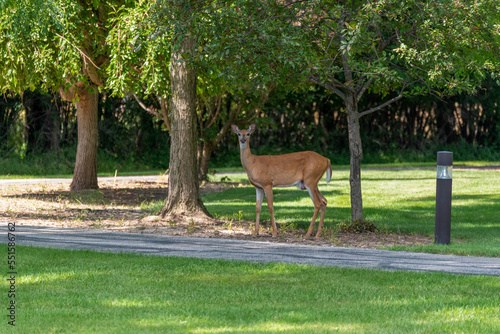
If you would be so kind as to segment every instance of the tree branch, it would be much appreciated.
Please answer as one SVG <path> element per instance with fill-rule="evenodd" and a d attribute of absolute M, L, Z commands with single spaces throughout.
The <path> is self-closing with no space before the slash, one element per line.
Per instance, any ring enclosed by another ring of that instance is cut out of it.
<path fill-rule="evenodd" d="M 67 39 L 61 35 L 57 33 L 54 34 L 68 42 L 71 45 L 79 51 L 82 56 L 86 59 L 96 68 L 100 70 L 101 68 L 95 64 L 89 56 L 79 48 Z"/>
<path fill-rule="evenodd" d="M 171 132 L 171 126 L 169 118 L 169 111 L 167 105 L 164 98 L 157 96 L 157 97 L 160 102 L 160 104 L 162 112 L 162 116 L 163 120 L 165 123 L 168 131 Z"/>
<path fill-rule="evenodd" d="M 64 86 L 59 88 L 59 93 L 62 99 L 66 101 L 73 101 L 76 95 L 76 92 L 75 85 L 71 85 L 67 91 Z"/>
<path fill-rule="evenodd" d="M 346 100 L 347 97 L 346 97 L 345 93 L 341 91 L 341 90 L 334 86 L 319 80 L 319 79 L 311 75 L 307 77 L 307 81 L 317 84 L 324 87 L 339 96 L 342 100 Z"/>
<path fill-rule="evenodd" d="M 358 91 L 357 89 L 357 94 L 356 99 L 358 103 L 366 90 L 370 85 L 373 81 L 374 79 L 372 76 Z M 360 82 L 361 84 L 361 81 Z"/>
<path fill-rule="evenodd" d="M 380 110 L 393 103 L 399 100 L 403 97 L 403 93 L 405 89 L 407 86 L 407 84 L 405 83 L 402 88 L 399 95 L 394 98 L 393 98 L 378 106 L 365 111 L 359 113 L 359 117 L 363 117 L 364 116 Z"/>
<path fill-rule="evenodd" d="M 211 117 L 207 120 L 207 123 L 209 124 L 205 124 L 204 128 L 208 128 L 213 125 L 217 118 L 220 112 L 222 103 L 222 96 L 218 96 L 217 99 L 217 105 L 215 109 L 215 113 L 213 112 L 213 108 L 210 114 Z"/>
<path fill-rule="evenodd" d="M 137 96 L 136 94 L 133 94 L 134 97 L 137 102 L 141 108 L 145 110 L 148 113 L 153 116 L 158 117 L 162 117 L 162 114 L 156 111 L 151 108 L 147 107 Z"/>

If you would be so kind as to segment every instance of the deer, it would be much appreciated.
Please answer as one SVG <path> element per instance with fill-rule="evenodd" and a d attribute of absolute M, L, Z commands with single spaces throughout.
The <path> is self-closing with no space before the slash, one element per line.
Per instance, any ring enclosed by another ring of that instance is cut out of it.
<path fill-rule="evenodd" d="M 249 141 L 252 134 L 256 128 L 254 123 L 246 130 L 240 130 L 234 123 L 231 128 L 234 133 L 238 136 L 241 162 L 247 174 L 249 180 L 256 190 L 256 216 L 255 229 L 253 235 L 255 238 L 259 233 L 260 214 L 264 195 L 266 196 L 268 209 L 271 216 L 271 221 L 273 230 L 272 235 L 274 239 L 278 233 L 275 221 L 273 203 L 273 187 L 287 187 L 296 186 L 303 191 L 307 189 L 314 205 L 314 213 L 305 238 L 309 238 L 313 231 L 318 214 L 321 210 L 320 220 L 316 236 L 317 240 L 320 236 L 323 225 L 327 203 L 326 198 L 318 191 L 318 183 L 326 171 L 327 174 L 326 179 L 327 183 L 331 180 L 332 168 L 329 159 L 313 151 L 308 151 L 298 152 L 280 155 L 264 155 L 258 156 L 251 153 Z"/>

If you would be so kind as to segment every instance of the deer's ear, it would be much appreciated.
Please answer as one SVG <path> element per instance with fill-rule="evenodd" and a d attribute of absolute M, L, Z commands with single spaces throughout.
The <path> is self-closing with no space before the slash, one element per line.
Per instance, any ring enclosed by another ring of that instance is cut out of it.
<path fill-rule="evenodd" d="M 240 130 L 239 129 L 236 125 L 232 124 L 234 125 L 231 125 L 232 131 L 237 134 Z"/>
<path fill-rule="evenodd" d="M 255 124 L 251 124 L 248 130 L 250 132 L 248 133 L 252 133 L 254 132 L 256 127 Z"/>

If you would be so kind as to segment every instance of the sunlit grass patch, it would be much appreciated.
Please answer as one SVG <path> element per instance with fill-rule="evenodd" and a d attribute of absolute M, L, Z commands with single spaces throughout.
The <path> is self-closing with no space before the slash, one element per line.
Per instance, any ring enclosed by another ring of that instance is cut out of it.
<path fill-rule="evenodd" d="M 433 236 L 435 220 L 436 177 L 434 168 L 422 170 L 362 170 L 362 183 L 364 214 L 365 218 L 376 223 L 380 227 L 386 228 L 389 232 Z M 394 247 L 400 249 L 469 255 L 500 256 L 500 234 L 493 232 L 500 230 L 500 173 L 496 171 L 482 171 L 460 170 L 454 172 L 452 207 L 452 244 L 445 247 L 433 245 L 426 246 Z M 231 174 L 227 176 L 247 185 L 222 192 L 203 195 L 203 201 L 210 212 L 221 218 L 230 219 L 241 210 L 246 220 L 255 221 L 255 188 L 248 183 L 245 174 Z M 292 224 L 303 229 L 308 227 L 314 210 L 307 191 L 303 191 L 293 188 L 274 188 L 274 207 L 276 220 L 281 223 Z M 350 220 L 350 204 L 349 171 L 337 171 L 333 171 L 331 183 L 327 184 L 324 178 L 319 182 L 319 189 L 328 201 L 325 226 L 332 227 L 342 221 Z M 265 199 L 260 217 L 264 221 L 270 221 Z"/>
<path fill-rule="evenodd" d="M 33 333 L 67 332 L 76 333 L 98 332 L 103 333 L 217 333 L 221 332 L 238 333 L 318 333 L 326 332 L 369 333 L 406 332 L 417 333 L 440 332 L 470 332 L 493 333 L 499 328 L 500 300 L 500 283 L 496 277 L 469 276 L 435 273 L 393 272 L 360 269 L 317 267 L 308 265 L 270 264 L 215 260 L 60 250 L 18 246 L 19 260 L 16 302 L 19 308 L 16 325 L 22 332 Z M 3 279 L 0 285 L 4 290 L 9 282 Z"/>

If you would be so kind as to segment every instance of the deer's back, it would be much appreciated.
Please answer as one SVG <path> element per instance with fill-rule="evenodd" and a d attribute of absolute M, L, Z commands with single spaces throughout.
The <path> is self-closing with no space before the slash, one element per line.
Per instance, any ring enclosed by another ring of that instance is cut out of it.
<path fill-rule="evenodd" d="M 294 184 L 307 178 L 316 178 L 319 180 L 325 171 L 328 165 L 328 159 L 315 152 L 308 151 L 300 152 L 279 155 L 273 155 L 253 156 L 253 161 L 248 164 L 246 168 L 250 180 L 253 184 L 262 185 L 271 183 L 274 186 L 289 186 Z"/>

